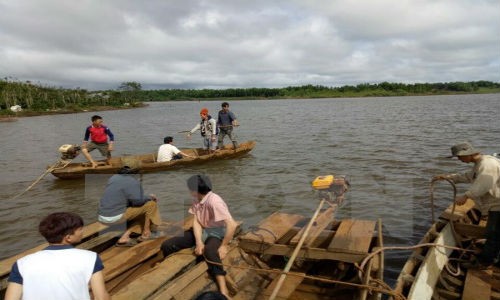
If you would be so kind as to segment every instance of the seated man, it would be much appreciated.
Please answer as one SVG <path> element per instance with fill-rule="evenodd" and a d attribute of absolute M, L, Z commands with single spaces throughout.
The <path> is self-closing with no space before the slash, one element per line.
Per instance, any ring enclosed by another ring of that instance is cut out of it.
<path fill-rule="evenodd" d="M 73 213 L 59 212 L 46 217 L 39 223 L 39 231 L 49 243 L 48 247 L 40 251 L 26 256 L 15 262 L 10 273 L 9 282 L 5 296 L 5 300 L 18 300 L 23 299 L 27 300 L 48 299 L 62 300 L 73 299 L 90 299 L 88 287 L 89 283 L 95 300 L 107 300 L 111 298 L 105 288 L 102 262 L 97 253 L 91 251 L 73 248 L 72 244 L 80 242 L 83 236 L 83 221 L 81 217 Z"/>
<path fill-rule="evenodd" d="M 126 165 L 118 171 L 118 174 L 114 175 L 109 179 L 105 190 L 100 202 L 98 214 L 98 219 L 101 223 L 108 224 L 118 224 L 127 222 L 128 228 L 118 241 L 116 246 L 133 246 L 139 242 L 152 238 L 151 226 L 158 226 L 162 223 L 158 208 L 156 195 L 151 194 L 147 197 L 143 192 L 142 184 L 132 175 L 138 173 L 138 169 L 134 169 Z M 130 238 L 131 232 L 142 235 L 135 241 Z"/>
<path fill-rule="evenodd" d="M 164 138 L 164 144 L 160 146 L 158 151 L 157 158 L 157 162 L 164 162 L 179 159 L 181 159 L 183 156 L 191 158 L 196 158 L 181 151 L 175 146 L 173 144 L 173 137 L 169 136 L 168 136 Z"/>
<path fill-rule="evenodd" d="M 211 191 L 211 183 L 208 177 L 204 175 L 194 175 L 188 179 L 187 185 L 193 199 L 193 203 L 188 213 L 194 214 L 192 230 L 184 232 L 184 236 L 175 237 L 164 242 L 161 247 L 164 257 L 182 249 L 195 246 L 195 255 L 202 255 L 210 261 L 218 263 L 226 256 L 228 250 L 227 245 L 232 239 L 237 226 L 230 213 L 226 204 L 221 197 Z M 229 295 L 225 279 L 225 272 L 222 266 L 208 263 L 209 273 L 214 276 L 219 287 L 221 293 L 228 297 Z"/>

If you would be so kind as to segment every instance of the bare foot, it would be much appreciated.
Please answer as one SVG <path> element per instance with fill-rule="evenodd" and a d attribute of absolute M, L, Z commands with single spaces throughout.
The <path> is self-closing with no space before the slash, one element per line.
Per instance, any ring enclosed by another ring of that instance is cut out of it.
<path fill-rule="evenodd" d="M 97 168 L 98 166 L 99 165 L 95 162 L 91 162 L 92 166 L 92 168 Z"/>

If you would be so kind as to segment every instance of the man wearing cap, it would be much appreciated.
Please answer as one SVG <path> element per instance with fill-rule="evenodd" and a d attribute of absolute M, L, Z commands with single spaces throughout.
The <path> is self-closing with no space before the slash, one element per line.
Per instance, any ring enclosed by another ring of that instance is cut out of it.
<path fill-rule="evenodd" d="M 457 157 L 461 162 L 474 164 L 472 170 L 463 174 L 446 174 L 435 176 L 434 180 L 450 179 L 455 183 L 472 183 L 467 191 L 462 195 L 456 197 L 455 202 L 458 205 L 462 205 L 466 202 L 468 198 L 472 199 L 480 210 L 483 217 L 488 216 L 486 228 L 486 242 L 482 251 L 477 257 L 477 261 L 470 267 L 488 267 L 497 261 L 500 250 L 500 160 L 490 155 L 483 155 L 468 142 L 464 142 L 451 147 L 452 157 Z"/>
<path fill-rule="evenodd" d="M 201 135 L 203 138 L 204 145 L 203 149 L 208 150 L 210 154 L 215 151 L 217 146 L 217 137 L 218 131 L 216 123 L 216 120 L 211 117 L 208 113 L 208 108 L 202 108 L 200 112 L 201 121 L 188 133 L 187 137 L 190 138 L 192 133 L 200 129 Z"/>

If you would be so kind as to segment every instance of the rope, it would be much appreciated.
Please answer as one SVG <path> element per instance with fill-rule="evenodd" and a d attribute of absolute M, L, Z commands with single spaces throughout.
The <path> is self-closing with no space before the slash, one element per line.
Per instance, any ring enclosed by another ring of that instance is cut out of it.
<path fill-rule="evenodd" d="M 17 198 L 30 190 L 44 178 L 47 174 L 52 172 L 56 170 L 64 168 L 71 163 L 72 160 L 67 160 L 63 161 L 59 160 L 47 168 L 47 170 L 42 174 L 29 186 L 24 190 L 13 197 L 9 200 L 13 200 Z"/>

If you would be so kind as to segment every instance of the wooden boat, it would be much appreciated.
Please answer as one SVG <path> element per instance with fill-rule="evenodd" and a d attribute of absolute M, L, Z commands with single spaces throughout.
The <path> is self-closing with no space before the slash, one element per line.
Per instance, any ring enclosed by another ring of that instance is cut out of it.
<path fill-rule="evenodd" d="M 460 266 L 460 263 L 471 259 L 471 253 L 453 249 L 440 247 L 416 248 L 405 264 L 397 280 L 395 292 L 407 299 L 421 300 L 432 299 L 471 299 L 475 300 L 490 299 L 500 299 L 500 269 L 492 266 L 486 270 L 472 269 L 468 270 Z M 485 230 L 485 221 L 480 219 L 478 211 L 474 207 L 474 202 L 470 199 L 462 206 L 456 206 L 454 210 L 451 204 L 433 225 L 420 242 L 420 244 L 430 243 L 473 250 L 477 250 L 476 241 L 484 236 Z"/>
<path fill-rule="evenodd" d="M 268 299 L 275 288 L 279 277 L 284 276 L 281 271 L 298 243 L 304 242 L 292 267 L 277 294 L 277 299 L 379 299 L 384 289 L 380 284 L 384 267 L 382 254 L 373 256 L 360 271 L 355 264 L 360 264 L 375 248 L 383 246 L 381 230 L 381 222 L 362 220 L 334 220 L 333 216 L 336 206 L 332 205 L 318 213 L 307 235 L 304 226 L 310 220 L 302 215 L 276 212 L 237 236 L 230 244 L 230 249 L 223 263 L 227 272 L 226 280 L 233 299 Z M 94 223 L 86 226 L 84 230 L 84 240 L 76 247 L 99 252 L 105 266 L 104 273 L 107 289 L 114 299 L 193 299 L 205 291 L 217 291 L 217 286 L 208 275 L 206 262 L 197 260 L 192 249 L 185 249 L 171 255 L 164 259 L 160 253 L 160 245 L 164 240 L 189 228 L 192 223 L 191 217 L 178 222 L 164 222 L 159 229 L 163 236 L 153 240 L 149 240 L 128 248 L 113 246 L 122 232 L 112 231 L 101 223 Z M 12 264 L 21 257 L 44 248 L 45 244 L 2 261 L 0 265 L 0 286 L 3 291 L 6 286 L 6 281 Z"/>
<path fill-rule="evenodd" d="M 99 166 L 93 169 L 90 163 L 69 163 L 63 160 L 54 165 L 49 167 L 52 175 L 62 179 L 75 179 L 84 177 L 87 174 L 115 174 L 121 168 L 132 161 L 139 167 L 141 173 L 155 172 L 167 170 L 186 165 L 199 164 L 215 160 L 228 159 L 238 157 L 248 153 L 255 147 L 255 141 L 242 142 L 235 150 L 232 146 L 226 145 L 225 148 L 210 154 L 207 151 L 200 148 L 184 149 L 180 150 L 197 158 L 185 158 L 178 160 L 174 160 L 166 162 L 157 162 L 157 153 L 151 153 L 136 155 L 116 157 L 112 157 L 108 165 L 105 161 L 99 161 Z"/>

